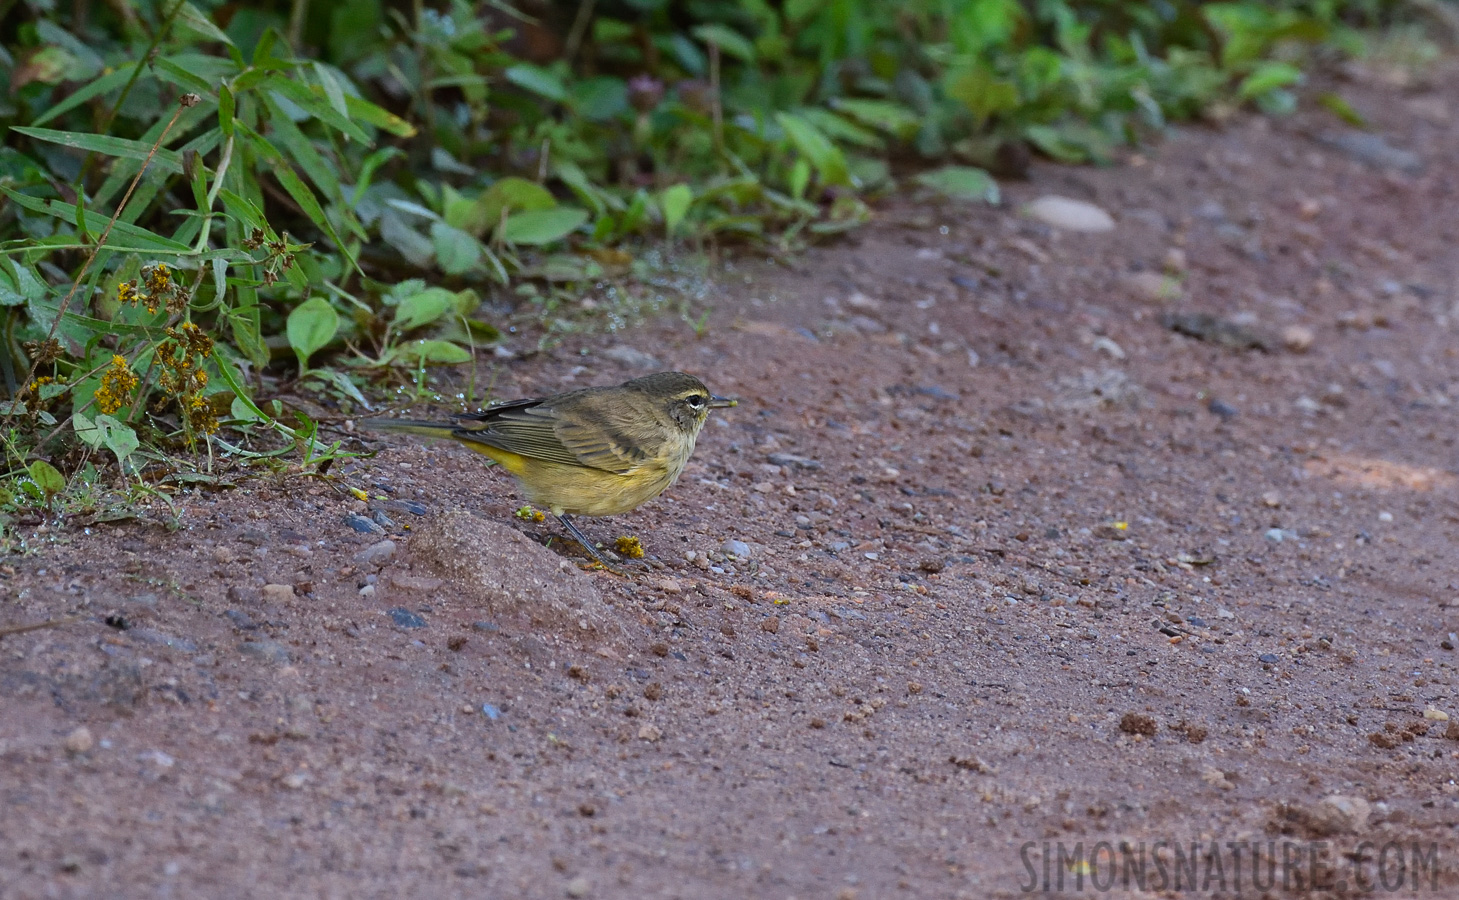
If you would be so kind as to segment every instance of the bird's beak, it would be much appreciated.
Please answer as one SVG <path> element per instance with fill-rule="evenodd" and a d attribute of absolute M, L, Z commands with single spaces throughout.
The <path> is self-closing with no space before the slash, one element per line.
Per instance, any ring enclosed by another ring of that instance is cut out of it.
<path fill-rule="evenodd" d="M 711 396 L 708 404 L 710 408 L 721 408 L 734 407 L 738 405 L 738 400 L 734 398 L 728 398 L 716 396 Z"/>

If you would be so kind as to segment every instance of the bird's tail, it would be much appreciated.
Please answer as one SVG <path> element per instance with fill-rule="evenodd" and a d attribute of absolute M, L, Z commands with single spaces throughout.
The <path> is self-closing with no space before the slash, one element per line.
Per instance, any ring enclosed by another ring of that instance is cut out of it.
<path fill-rule="evenodd" d="M 366 430 L 399 432 L 444 439 L 454 439 L 457 426 L 451 423 L 444 423 L 421 420 L 374 418 L 359 420 L 358 425 Z"/>

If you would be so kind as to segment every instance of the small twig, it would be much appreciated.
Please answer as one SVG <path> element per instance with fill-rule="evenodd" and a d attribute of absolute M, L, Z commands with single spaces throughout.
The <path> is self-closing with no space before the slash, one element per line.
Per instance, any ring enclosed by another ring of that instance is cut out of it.
<path fill-rule="evenodd" d="M 126 100 L 142 72 L 152 60 L 161 42 L 170 30 L 172 24 L 184 5 L 185 0 L 177 0 L 152 37 L 147 49 L 139 58 L 127 82 L 97 132 L 103 135 L 108 134 L 111 126 L 122 105 Z M 89 153 L 83 168 L 82 182 L 84 186 L 85 174 L 91 167 L 91 160 L 96 157 Z M 117 4 L 130 7 L 129 3 Z"/>
<path fill-rule="evenodd" d="M 569 65 L 573 63 L 579 50 L 587 29 L 591 21 L 596 0 L 581 0 L 580 6 L 564 45 L 563 58 Z"/>
<path fill-rule="evenodd" d="M 0 640 L 5 637 L 48 628 L 59 627 L 81 621 L 80 617 L 72 617 L 55 619 L 33 624 L 0 628 Z"/>
<path fill-rule="evenodd" d="M 156 140 L 139 170 L 73 282 L 72 286 L 59 306 L 55 317 L 45 339 L 45 343 L 52 341 L 71 301 L 74 297 L 96 257 L 105 245 L 114 225 L 124 211 L 153 158 L 184 109 L 194 106 L 202 100 L 197 94 L 188 93 L 181 96 L 171 119 Z M 37 354 L 22 385 L 29 384 L 34 378 L 43 357 Z M 16 405 L 12 404 L 0 425 L 8 427 L 15 413 Z"/>
<path fill-rule="evenodd" d="M 723 166 L 724 146 L 723 121 L 723 108 L 720 95 L 720 48 L 716 42 L 708 42 L 710 73 L 711 105 L 713 128 L 713 139 L 717 157 Z"/>

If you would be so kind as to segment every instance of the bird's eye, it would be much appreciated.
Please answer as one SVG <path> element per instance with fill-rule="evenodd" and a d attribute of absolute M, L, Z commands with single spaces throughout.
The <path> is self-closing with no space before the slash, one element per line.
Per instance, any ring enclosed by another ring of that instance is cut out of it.
<path fill-rule="evenodd" d="M 685 398 L 685 402 L 692 408 L 697 410 L 703 407 L 706 401 L 704 397 L 700 395 L 690 395 Z"/>

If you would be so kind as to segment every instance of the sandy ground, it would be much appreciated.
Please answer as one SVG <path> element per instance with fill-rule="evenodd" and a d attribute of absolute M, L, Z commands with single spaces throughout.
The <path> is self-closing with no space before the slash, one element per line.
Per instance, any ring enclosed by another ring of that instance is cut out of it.
<path fill-rule="evenodd" d="M 332 474 L 371 495 L 366 503 L 323 481 L 251 479 L 232 490 L 184 494 L 180 531 L 140 522 L 26 529 L 28 550 L 0 568 L 0 628 L 76 615 L 79 621 L 0 640 L 0 897 L 1006 897 L 1094 891 L 1112 855 L 1146 853 L 1149 894 L 1176 887 L 1222 896 L 1354 894 L 1369 878 L 1427 895 L 1459 895 L 1459 724 L 1455 679 L 1459 270 L 1459 80 L 1451 70 L 1400 88 L 1364 76 L 1340 88 L 1398 154 L 1332 141 L 1341 128 L 1325 113 L 1184 129 L 1142 157 L 1105 170 L 1040 165 L 994 209 L 900 200 L 881 209 L 877 224 L 782 268 L 743 260 L 721 270 L 705 335 L 671 319 L 612 337 L 584 339 L 500 367 L 496 394 L 508 398 L 621 380 L 657 367 L 690 370 L 743 404 L 715 414 L 681 483 L 635 514 L 583 524 L 597 539 L 639 535 L 651 559 L 622 577 L 589 570 L 550 525 L 521 521 L 511 483 L 459 448 L 395 438 Z M 1109 234 L 1056 230 L 1018 214 L 1019 206 L 1048 193 L 1096 203 L 1116 219 Z M 1274 886 L 1251 861 L 1289 853 Z"/>

